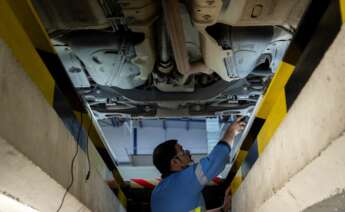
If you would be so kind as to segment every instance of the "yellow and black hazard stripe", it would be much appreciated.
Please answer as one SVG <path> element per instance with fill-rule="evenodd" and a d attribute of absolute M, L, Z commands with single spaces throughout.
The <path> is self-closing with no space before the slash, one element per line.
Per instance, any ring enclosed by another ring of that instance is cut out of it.
<path fill-rule="evenodd" d="M 296 66 L 293 74 L 285 87 L 287 109 L 290 108 L 305 84 L 308 80 L 331 44 L 340 30 L 343 22 L 342 18 L 343 16 L 342 6 L 345 2 L 342 0 L 327 0 L 329 1 L 320 0 L 313 4 L 311 9 L 315 12 L 310 12 L 306 14 L 306 19 L 311 21 L 302 22 L 301 29 L 301 33 L 297 34 L 295 40 L 293 48 L 289 48 L 287 54 L 286 61 Z M 320 21 L 315 23 L 315 16 L 319 15 L 321 11 L 326 11 L 320 16 Z M 300 48 L 303 48 L 303 54 L 298 54 L 295 52 L 301 52 Z M 300 59 L 296 61 L 295 55 L 298 55 Z"/>
<path fill-rule="evenodd" d="M 91 120 L 84 108 L 80 97 L 75 90 L 63 66 L 50 42 L 48 35 L 43 26 L 30 0 L 16 1 L 4 0 L 0 0 L 0 36 L 6 43 L 11 50 L 18 61 L 31 79 L 41 92 L 47 101 L 55 110 L 59 116 L 64 122 L 67 129 L 77 138 L 77 131 L 73 128 L 80 126 L 81 120 L 80 112 L 82 114 L 84 129 L 88 129 L 91 125 L 89 134 L 91 139 L 95 144 L 98 150 L 104 149 L 104 145 L 95 127 L 91 124 Z M 123 180 L 118 171 L 116 165 L 109 160 L 109 155 L 105 150 L 101 155 L 105 161 L 109 169 L 112 170 L 114 176 L 119 185 L 124 185 Z M 122 204 L 126 207 L 126 198 L 121 189 L 118 189 L 117 195 Z M 81 148 L 85 150 L 85 139 L 80 142 Z M 77 116 L 73 113 L 78 110 Z"/>
<path fill-rule="evenodd" d="M 13 11 L 14 11 L 9 3 L 13 3 L 15 1 L 10 1 L 0 0 L 0 36 L 7 44 L 11 48 L 14 55 L 32 80 L 42 92 L 48 103 L 52 104 L 54 95 L 55 83 L 54 79 L 52 77 L 37 53 L 29 37 L 24 30 L 21 24 Z"/>
<path fill-rule="evenodd" d="M 339 4 L 336 9 L 339 10 L 339 11 L 341 15 L 341 24 L 342 26 L 345 22 L 345 0 L 337 0 L 338 4 Z"/>
<path fill-rule="evenodd" d="M 226 183 L 231 183 L 234 178 L 237 186 L 239 181 L 243 179 L 246 175 L 251 167 L 255 162 L 259 156 L 260 149 L 264 143 L 263 139 L 258 140 L 258 136 L 261 133 L 263 128 L 273 129 L 269 132 L 272 134 L 275 128 L 272 126 L 277 126 L 286 113 L 286 107 L 284 107 L 284 97 L 284 87 L 286 83 L 291 75 L 294 67 L 284 62 L 282 62 L 279 67 L 274 76 L 263 98 L 259 109 L 256 114 L 256 116 L 251 128 L 240 149 L 240 151 L 231 168 L 226 180 Z M 273 110 L 275 115 L 273 121 L 269 116 Z M 234 189 L 238 187 L 232 184 L 232 190 L 234 193 Z M 268 118 L 271 121 L 267 122 Z"/>
<path fill-rule="evenodd" d="M 241 151 L 246 151 L 247 155 L 244 159 L 240 157 L 236 158 L 235 162 L 229 173 L 226 182 L 230 184 L 232 192 L 235 192 L 257 159 L 263 152 L 272 137 L 305 84 L 319 63 L 325 53 L 335 38 L 344 22 L 345 0 L 316 0 L 311 3 L 302 20 L 297 32 L 288 49 L 286 54 L 268 88 L 258 111 L 252 127 L 244 143 L 241 148 Z"/>

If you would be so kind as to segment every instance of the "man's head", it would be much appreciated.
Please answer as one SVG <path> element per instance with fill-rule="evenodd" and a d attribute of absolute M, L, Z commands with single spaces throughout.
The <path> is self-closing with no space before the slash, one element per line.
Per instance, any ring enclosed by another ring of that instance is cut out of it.
<path fill-rule="evenodd" d="M 172 172 L 180 171 L 187 167 L 192 160 L 191 157 L 190 153 L 188 150 L 184 150 L 181 145 L 177 143 L 177 140 L 169 140 L 160 144 L 154 149 L 153 156 L 153 162 L 156 167 L 160 172 L 162 174 L 162 178 L 168 175 Z"/>

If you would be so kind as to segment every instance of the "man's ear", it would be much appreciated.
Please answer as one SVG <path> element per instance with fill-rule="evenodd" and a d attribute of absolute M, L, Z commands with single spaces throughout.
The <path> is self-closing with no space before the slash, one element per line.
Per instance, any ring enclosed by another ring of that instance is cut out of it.
<path fill-rule="evenodd" d="M 171 169 L 177 168 L 179 164 L 179 163 L 178 159 L 174 159 L 176 158 L 172 159 L 170 162 L 170 165 Z"/>

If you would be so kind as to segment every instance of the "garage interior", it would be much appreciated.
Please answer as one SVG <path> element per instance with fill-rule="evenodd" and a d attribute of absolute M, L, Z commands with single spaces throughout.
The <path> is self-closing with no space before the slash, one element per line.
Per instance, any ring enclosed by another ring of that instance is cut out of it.
<path fill-rule="evenodd" d="M 296 1 L 271 0 L 244 1 L 230 0 L 156 1 L 112 0 L 86 1 L 0 0 L 0 197 L 0 211 L 93 211 L 97 212 L 150 211 L 150 193 L 160 181 L 160 174 L 152 162 L 152 153 L 155 146 L 168 139 L 178 139 L 183 146 L 191 151 L 194 162 L 206 156 L 218 142 L 223 128 L 240 116 L 246 117 L 247 126 L 236 138 L 229 162 L 221 174 L 209 182 L 203 191 L 207 209 L 220 207 L 223 203 L 225 190 L 231 188 L 231 212 L 302 211 L 306 212 L 345 211 L 345 49 L 345 27 L 345 0 L 310 0 Z"/>

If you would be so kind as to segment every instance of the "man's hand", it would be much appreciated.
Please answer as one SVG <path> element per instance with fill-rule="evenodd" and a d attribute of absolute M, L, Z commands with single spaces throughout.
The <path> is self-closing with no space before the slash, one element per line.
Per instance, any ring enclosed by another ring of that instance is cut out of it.
<path fill-rule="evenodd" d="M 231 208 L 231 198 L 232 196 L 231 191 L 231 187 L 229 186 L 225 193 L 223 208 L 223 210 L 224 212 L 228 212 Z"/>
<path fill-rule="evenodd" d="M 245 128 L 246 123 L 243 120 L 242 122 L 243 117 L 240 117 L 233 123 L 229 126 L 224 135 L 222 139 L 222 140 L 226 142 L 231 146 L 232 146 L 234 141 L 234 137 L 241 131 Z"/>

